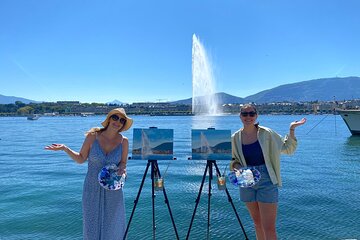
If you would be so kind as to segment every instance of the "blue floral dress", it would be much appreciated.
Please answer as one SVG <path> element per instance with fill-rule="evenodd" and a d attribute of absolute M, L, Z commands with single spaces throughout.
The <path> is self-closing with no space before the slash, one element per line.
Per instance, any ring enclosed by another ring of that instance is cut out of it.
<path fill-rule="evenodd" d="M 91 147 L 88 158 L 88 171 L 84 182 L 82 202 L 83 212 L 83 240 L 118 240 L 122 239 L 126 229 L 125 203 L 122 189 L 114 191 L 102 188 L 98 182 L 98 174 L 103 166 L 114 163 L 118 165 L 122 152 L 122 144 L 120 144 L 113 150 L 107 154 L 104 153 L 97 139 L 96 138 Z"/>

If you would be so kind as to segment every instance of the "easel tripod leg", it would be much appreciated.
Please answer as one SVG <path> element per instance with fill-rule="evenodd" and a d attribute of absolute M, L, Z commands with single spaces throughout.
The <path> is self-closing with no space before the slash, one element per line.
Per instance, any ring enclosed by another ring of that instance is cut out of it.
<path fill-rule="evenodd" d="M 191 220 L 190 224 L 186 238 L 186 240 L 189 239 L 190 232 L 192 227 L 193 221 L 196 213 L 197 207 L 199 203 L 201 195 L 202 190 L 205 180 L 207 172 L 208 166 L 208 164 L 207 164 L 204 172 L 202 180 L 199 191 L 198 195 L 195 201 L 196 202 L 195 206 Z"/>
<path fill-rule="evenodd" d="M 129 221 L 127 225 L 126 231 L 125 231 L 123 239 L 124 240 L 126 239 L 127 235 L 130 225 L 131 222 L 137 205 L 139 199 L 144 183 L 148 170 L 149 166 L 150 166 L 150 162 L 148 162 L 142 179 L 136 199 L 134 201 L 134 206 L 132 210 L 131 217 L 130 215 Z"/>
<path fill-rule="evenodd" d="M 169 202 L 168 198 L 166 193 L 165 186 L 163 186 L 163 191 L 165 202 L 167 206 L 170 216 L 173 226 L 176 236 L 176 239 L 179 240 L 179 238 L 177 230 L 174 219 L 172 213 Z M 156 168 L 158 171 L 158 176 L 161 177 L 160 169 L 159 168 L 157 162 L 155 164 Z"/>
<path fill-rule="evenodd" d="M 156 233 L 156 229 L 155 212 L 155 199 L 154 182 L 155 171 L 154 166 L 155 165 L 154 161 L 151 161 L 151 174 L 152 196 L 152 215 L 153 233 L 153 239 L 155 240 Z M 159 172 L 159 170 L 157 167 L 156 171 Z"/>
<path fill-rule="evenodd" d="M 212 161 L 207 161 L 209 173 L 209 178 L 208 195 L 208 215 L 207 232 L 207 239 L 209 239 L 210 235 L 210 220 L 211 204 L 211 181 L 213 178 L 213 170 Z"/>
<path fill-rule="evenodd" d="M 228 200 L 230 203 L 232 207 L 241 228 L 246 240 L 248 240 L 248 238 L 244 228 L 242 224 L 239 216 L 236 209 L 229 192 L 227 188 L 225 188 L 226 193 L 228 198 Z M 221 173 L 216 163 L 216 162 L 214 163 L 216 170 L 217 173 L 220 177 L 221 175 Z"/>

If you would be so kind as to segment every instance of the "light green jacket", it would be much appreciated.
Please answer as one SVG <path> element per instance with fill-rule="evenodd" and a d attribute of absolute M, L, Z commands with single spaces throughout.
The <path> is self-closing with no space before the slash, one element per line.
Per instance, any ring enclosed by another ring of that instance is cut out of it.
<path fill-rule="evenodd" d="M 258 131 L 257 135 L 264 157 L 266 166 L 273 184 L 277 184 L 278 186 L 282 186 L 281 176 L 280 171 L 280 153 L 290 154 L 294 153 L 297 147 L 297 140 L 292 138 L 287 135 L 283 138 L 278 134 L 274 131 L 268 128 L 262 126 L 258 126 Z M 232 157 L 233 159 L 230 164 L 230 170 L 233 170 L 235 163 L 239 163 L 242 167 L 247 167 L 246 162 L 242 151 L 241 130 L 239 130 L 233 134 L 231 138 L 232 146 Z"/>

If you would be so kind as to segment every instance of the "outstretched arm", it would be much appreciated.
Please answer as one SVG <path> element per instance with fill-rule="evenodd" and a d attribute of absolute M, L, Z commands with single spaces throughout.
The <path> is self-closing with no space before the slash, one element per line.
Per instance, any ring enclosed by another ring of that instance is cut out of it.
<path fill-rule="evenodd" d="M 63 151 L 67 153 L 72 159 L 78 163 L 84 163 L 87 159 L 90 148 L 92 142 L 94 137 L 89 134 L 84 141 L 84 142 L 80 151 L 81 152 L 77 152 L 68 147 L 64 144 L 52 144 L 45 147 L 45 150 L 58 151 Z"/>

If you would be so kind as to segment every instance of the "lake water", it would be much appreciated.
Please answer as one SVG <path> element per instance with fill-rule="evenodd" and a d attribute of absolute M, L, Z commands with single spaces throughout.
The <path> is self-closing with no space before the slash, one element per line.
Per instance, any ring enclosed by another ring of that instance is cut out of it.
<path fill-rule="evenodd" d="M 82 224 L 81 201 L 83 181 L 87 170 L 87 164 L 75 164 L 64 152 L 52 152 L 43 150 L 44 146 L 53 143 L 64 143 L 78 152 L 84 139 L 84 132 L 94 126 L 98 126 L 105 116 L 83 117 L 43 117 L 35 121 L 30 121 L 25 118 L 0 117 L 0 239 L 12 240 L 17 239 L 82 239 Z M 309 115 L 306 125 L 299 127 L 296 132 L 299 144 L 296 153 L 292 156 L 282 155 L 282 170 L 283 186 L 280 191 L 278 218 L 277 222 L 279 239 L 360 239 L 360 137 L 352 136 L 339 116 L 317 116 Z M 174 129 L 174 156 L 178 159 L 173 161 L 163 160 L 157 162 L 162 173 L 169 166 L 165 181 L 165 187 L 180 239 L 185 239 L 206 165 L 206 161 L 187 160 L 191 155 L 191 129 L 202 129 L 210 127 L 229 130 L 233 133 L 242 126 L 237 115 L 212 117 L 178 116 L 161 117 L 134 116 L 134 127 L 139 128 L 155 127 L 169 129 Z M 210 217 L 211 221 L 210 239 L 244 239 L 241 229 L 224 191 L 218 191 L 213 178 Z M 128 239 L 152 239 L 151 179 L 148 173 L 128 234 Z M 128 178 L 124 188 L 126 200 L 127 218 L 129 219 L 147 162 L 146 160 L 128 160 Z M 156 239 L 175 239 L 175 234 L 162 192 L 158 192 L 155 199 Z M 207 239 L 208 196 L 208 180 L 206 180 L 190 234 L 190 239 Z M 229 184 L 227 186 L 249 239 L 255 239 L 255 235 L 249 215 L 244 205 L 239 199 L 239 192 L 237 188 Z M 291 121 L 298 120 L 304 116 L 259 116 L 260 124 L 270 127 L 282 135 L 286 134 Z M 217 161 L 220 170 L 224 170 L 229 161 Z M 130 139 L 130 152 L 132 148 L 132 129 L 124 134 Z"/>

